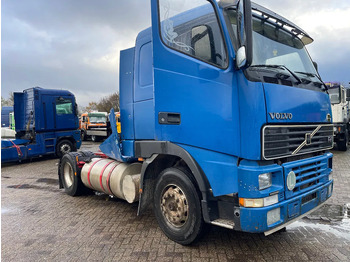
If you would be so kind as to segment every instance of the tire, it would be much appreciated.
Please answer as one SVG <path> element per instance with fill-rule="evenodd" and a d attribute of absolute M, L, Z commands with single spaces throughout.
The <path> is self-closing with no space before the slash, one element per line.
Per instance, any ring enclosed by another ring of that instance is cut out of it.
<path fill-rule="evenodd" d="M 337 142 L 337 146 L 339 151 L 347 151 L 348 147 L 348 141 L 349 139 L 348 130 L 346 130 L 344 135 L 344 139 L 343 141 L 339 141 Z"/>
<path fill-rule="evenodd" d="M 181 170 L 177 168 L 168 168 L 161 173 L 158 181 L 156 184 L 153 203 L 154 210 L 156 218 L 161 229 L 168 238 L 182 245 L 188 245 L 199 239 L 202 235 L 206 226 L 202 216 L 201 205 L 199 194 L 187 170 Z"/>
<path fill-rule="evenodd" d="M 75 151 L 74 147 L 71 141 L 67 140 L 62 140 L 58 142 L 56 146 L 56 153 L 57 157 L 62 158 L 63 156 L 64 155 L 73 151 Z"/>
<path fill-rule="evenodd" d="M 69 153 L 64 155 L 61 160 L 60 163 L 59 169 L 60 180 L 61 180 L 66 193 L 71 196 L 76 196 L 80 195 L 84 192 L 85 188 L 81 180 L 80 174 L 81 170 L 77 165 L 76 160 L 79 155 L 79 153 L 78 153 L 72 152 L 74 153 Z"/>

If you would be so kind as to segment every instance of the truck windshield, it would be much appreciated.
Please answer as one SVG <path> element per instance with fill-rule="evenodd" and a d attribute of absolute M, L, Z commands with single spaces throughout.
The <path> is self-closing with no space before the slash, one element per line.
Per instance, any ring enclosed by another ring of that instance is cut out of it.
<path fill-rule="evenodd" d="M 93 123 L 106 123 L 106 116 L 90 116 L 90 122 Z"/>
<path fill-rule="evenodd" d="M 328 89 L 329 96 L 331 101 L 331 104 L 339 104 L 341 102 L 340 97 L 340 91 L 339 86 L 338 88 L 334 88 Z"/>
<path fill-rule="evenodd" d="M 285 30 L 280 26 L 272 23 L 259 17 L 253 17 L 253 59 L 252 66 L 273 65 L 282 65 L 296 73 L 308 73 L 311 75 L 318 75 L 318 74 L 308 53 L 302 41 L 297 37 L 286 30 Z M 232 40 L 235 46 L 237 46 L 236 35 L 237 30 L 236 13 L 236 9 L 230 8 L 225 10 L 231 24 L 233 31 Z"/>

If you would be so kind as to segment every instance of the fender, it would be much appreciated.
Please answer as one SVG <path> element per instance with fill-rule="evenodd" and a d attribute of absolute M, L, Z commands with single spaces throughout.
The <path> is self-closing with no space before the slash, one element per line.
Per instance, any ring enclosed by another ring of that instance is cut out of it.
<path fill-rule="evenodd" d="M 185 150 L 179 146 L 170 142 L 166 141 L 135 141 L 135 157 L 140 158 L 140 157 L 146 159 L 143 164 L 141 172 L 140 184 L 140 188 L 141 192 L 138 210 L 138 215 L 140 215 L 146 208 L 150 202 L 150 198 L 153 194 L 153 192 L 148 192 L 149 188 L 144 187 L 145 183 L 145 176 L 146 172 L 149 167 L 158 157 L 163 156 L 174 156 L 178 157 L 184 161 L 191 171 L 193 175 L 202 194 L 202 208 L 204 208 L 207 199 L 207 195 L 210 189 L 209 183 L 204 173 L 200 167 L 190 154 Z"/>

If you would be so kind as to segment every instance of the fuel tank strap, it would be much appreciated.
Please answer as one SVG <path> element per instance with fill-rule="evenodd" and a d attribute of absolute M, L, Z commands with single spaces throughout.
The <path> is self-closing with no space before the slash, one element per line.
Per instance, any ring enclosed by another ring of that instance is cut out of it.
<path fill-rule="evenodd" d="M 88 172 L 87 177 L 89 185 L 92 187 L 92 185 L 90 179 L 90 175 L 91 171 L 95 164 L 101 161 L 101 160 L 105 160 L 102 158 L 98 160 L 91 165 Z"/>
<path fill-rule="evenodd" d="M 105 191 L 102 181 L 103 174 L 105 170 L 111 163 L 116 162 L 113 160 L 111 161 L 105 165 L 101 171 L 99 180 L 100 184 L 102 190 Z"/>
<path fill-rule="evenodd" d="M 112 190 L 111 192 L 110 183 L 110 179 L 111 175 L 115 169 L 121 162 L 116 162 L 116 164 L 110 171 L 107 177 L 106 183 L 107 185 L 108 191 L 109 191 L 112 196 L 113 194 Z"/>

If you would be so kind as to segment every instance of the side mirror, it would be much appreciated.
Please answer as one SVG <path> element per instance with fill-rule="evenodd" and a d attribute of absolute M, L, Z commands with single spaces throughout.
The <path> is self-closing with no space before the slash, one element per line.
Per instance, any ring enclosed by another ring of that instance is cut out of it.
<path fill-rule="evenodd" d="M 252 22 L 252 17 L 251 0 L 239 0 L 237 7 L 237 33 L 239 44 L 239 48 L 237 52 L 236 61 L 236 65 L 238 69 L 245 67 L 249 67 L 252 63 L 253 57 Z M 241 52 L 240 57 L 238 56 Z M 244 49 L 241 48 L 244 47 Z"/>
<path fill-rule="evenodd" d="M 350 88 L 346 89 L 346 101 L 350 101 L 350 89 L 348 89 Z"/>
<path fill-rule="evenodd" d="M 236 64 L 237 68 L 241 68 L 246 65 L 247 61 L 246 53 L 246 49 L 245 46 L 243 46 L 239 48 L 236 55 Z"/>
<path fill-rule="evenodd" d="M 318 64 L 315 62 L 313 62 L 313 64 L 317 72 L 318 72 Z"/>

